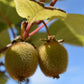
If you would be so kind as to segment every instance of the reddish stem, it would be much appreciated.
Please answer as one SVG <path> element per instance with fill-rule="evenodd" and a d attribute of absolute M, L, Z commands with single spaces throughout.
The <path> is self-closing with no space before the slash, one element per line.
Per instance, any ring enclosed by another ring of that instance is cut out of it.
<path fill-rule="evenodd" d="M 32 23 L 29 23 L 24 33 L 23 38 L 24 40 L 26 38 L 29 31 L 32 25 Z"/>
<path fill-rule="evenodd" d="M 56 4 L 57 0 L 53 0 L 51 4 L 50 5 L 50 6 L 54 6 Z"/>
<path fill-rule="evenodd" d="M 1 53 L 7 50 L 12 44 L 11 43 L 9 44 L 5 47 L 6 48 L 0 49 L 0 53 Z"/>
<path fill-rule="evenodd" d="M 44 24 L 41 25 L 41 26 L 36 29 L 28 35 L 30 37 L 34 35 L 36 33 L 43 27 L 44 27 Z M 46 24 L 50 22 L 48 21 L 45 22 Z"/>
<path fill-rule="evenodd" d="M 29 29 L 30 29 L 32 24 L 31 23 L 29 24 L 28 25 L 25 32 L 23 36 L 23 40 L 24 39 L 26 38 L 29 31 Z M 36 33 L 43 27 L 44 27 L 44 24 L 42 25 L 32 32 L 28 35 L 30 37 L 34 35 Z M 58 0 L 53 0 L 51 4 L 50 5 L 50 6 L 54 6 L 57 1 Z M 33 24 L 39 24 L 43 21 L 37 21 Z M 49 21 L 44 22 L 47 24 L 48 22 Z"/>
<path fill-rule="evenodd" d="M 1 53 L 8 49 L 8 47 L 6 47 L 2 49 L 1 48 L 0 53 Z"/>
<path fill-rule="evenodd" d="M 35 21 L 34 24 L 38 25 L 42 23 L 42 21 Z"/>

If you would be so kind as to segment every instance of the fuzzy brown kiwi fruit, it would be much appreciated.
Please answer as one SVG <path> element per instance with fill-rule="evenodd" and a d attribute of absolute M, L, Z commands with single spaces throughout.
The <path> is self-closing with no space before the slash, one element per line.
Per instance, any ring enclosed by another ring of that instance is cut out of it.
<path fill-rule="evenodd" d="M 16 80 L 21 81 L 25 80 L 25 78 L 29 77 L 35 72 L 38 62 L 38 53 L 34 47 L 30 44 L 25 42 L 16 42 L 18 43 L 14 43 L 10 48 L 9 47 L 6 53 L 5 60 L 5 66 L 7 71 L 12 78 Z"/>
<path fill-rule="evenodd" d="M 39 52 L 39 64 L 41 69 L 45 75 L 51 77 L 55 78 L 59 78 L 59 74 L 64 73 L 66 71 L 68 64 L 68 54 L 66 50 L 63 45 L 62 45 L 58 42 L 52 39 L 50 40 L 46 43 L 44 43 L 41 47 L 40 45 Z"/>

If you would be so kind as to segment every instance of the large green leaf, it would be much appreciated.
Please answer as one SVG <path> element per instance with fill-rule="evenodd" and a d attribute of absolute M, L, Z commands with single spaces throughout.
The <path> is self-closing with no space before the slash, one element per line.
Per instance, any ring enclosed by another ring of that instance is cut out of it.
<path fill-rule="evenodd" d="M 4 30 L 0 32 L 0 49 L 4 48 L 6 45 L 10 43 L 10 37 L 9 39 L 8 29 L 4 29 Z"/>
<path fill-rule="evenodd" d="M 58 18 L 63 18 L 67 16 L 67 15 L 63 10 L 55 8 L 49 7 L 44 7 L 44 4 L 37 2 L 33 0 L 15 0 L 16 5 L 16 9 L 18 13 L 21 17 L 26 18 L 28 21 L 29 23 L 30 21 L 33 22 L 39 20 L 51 19 Z"/>
<path fill-rule="evenodd" d="M 5 24 L 0 22 L 0 32 L 4 30 L 4 29 L 8 27 L 9 26 Z"/>
<path fill-rule="evenodd" d="M 16 11 L 15 6 L 14 0 L 0 0 L 0 23 L 4 23 L 4 25 L 7 25 L 7 23 L 3 16 L 7 17 L 7 18 L 11 23 L 12 24 L 17 24 L 21 19 L 21 17 L 19 17 Z"/>
<path fill-rule="evenodd" d="M 70 26 L 71 28 L 70 29 L 76 33 L 80 35 L 84 35 L 84 15 L 76 14 L 68 14 L 68 17 L 64 20 L 66 24 Z"/>
<path fill-rule="evenodd" d="M 84 46 L 84 15 L 74 14 L 69 14 L 68 16 L 64 21 L 60 20 L 57 21 L 50 25 L 49 30 L 51 34 L 55 35 L 57 39 L 64 39 L 65 43 L 67 43 L 80 46 Z"/>

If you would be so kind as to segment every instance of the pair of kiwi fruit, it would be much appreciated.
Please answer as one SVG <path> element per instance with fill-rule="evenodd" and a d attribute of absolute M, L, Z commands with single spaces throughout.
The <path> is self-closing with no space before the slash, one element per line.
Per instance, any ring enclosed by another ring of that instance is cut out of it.
<path fill-rule="evenodd" d="M 9 47 L 6 53 L 5 60 L 5 66 L 7 71 L 12 78 L 16 80 L 21 81 L 25 80 L 25 78 L 29 77 L 34 74 L 35 71 L 39 60 L 39 64 L 42 71 L 45 75 L 51 77 L 55 78 L 59 78 L 59 74 L 60 74 L 66 71 L 68 63 L 68 55 L 66 50 L 59 42 L 54 40 L 55 39 L 50 39 L 48 40 L 47 41 L 47 42 L 40 46 L 39 51 L 38 49 L 38 53 L 37 51 L 30 43 L 22 42 L 18 42 L 14 43 L 11 47 Z"/>

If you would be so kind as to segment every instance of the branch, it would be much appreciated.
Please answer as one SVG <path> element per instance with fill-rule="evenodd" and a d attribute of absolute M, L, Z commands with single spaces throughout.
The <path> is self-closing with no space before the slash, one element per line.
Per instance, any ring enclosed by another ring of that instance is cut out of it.
<path fill-rule="evenodd" d="M 12 27 L 11 23 L 1 10 L 0 9 L 0 13 L 1 15 L 5 20 L 9 26 L 13 35 L 14 39 L 16 36 Z"/>
<path fill-rule="evenodd" d="M 7 71 L 0 71 L 0 73 L 5 73 Z"/>
<path fill-rule="evenodd" d="M 6 48 L 0 49 L 0 53 L 1 53 L 7 50 L 12 44 L 11 43 L 9 44 L 5 47 Z"/>
<path fill-rule="evenodd" d="M 5 64 L 1 62 L 0 65 L 0 66 Z"/>

